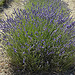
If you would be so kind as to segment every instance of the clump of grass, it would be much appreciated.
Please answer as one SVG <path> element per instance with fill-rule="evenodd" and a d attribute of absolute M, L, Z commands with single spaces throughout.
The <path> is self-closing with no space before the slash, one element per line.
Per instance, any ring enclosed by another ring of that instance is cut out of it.
<path fill-rule="evenodd" d="M 8 5 L 6 4 L 12 1 L 13 0 L 0 0 L 0 7 L 4 5 Z"/>
<path fill-rule="evenodd" d="M 75 22 L 72 22 L 70 17 L 69 19 L 69 15 L 70 16 L 69 12 L 63 10 L 63 8 L 61 11 L 61 7 L 59 8 L 57 7 L 61 6 L 61 1 L 57 2 L 59 0 L 57 0 L 53 2 L 52 3 L 47 5 L 48 6 L 42 5 L 44 7 L 40 7 L 39 3 L 38 5 L 32 3 L 32 7 L 27 10 L 21 10 L 17 9 L 17 10 L 18 11 L 14 10 L 14 14 L 16 14 L 15 18 L 13 18 L 13 16 L 8 18 L 7 14 L 7 21 L 1 20 L 3 21 L 3 25 L 1 25 L 1 29 L 3 30 L 3 37 L 4 47 L 11 59 L 11 62 L 16 66 L 18 66 L 18 69 L 23 69 L 25 71 L 30 72 L 47 71 L 51 72 L 56 71 L 63 71 L 67 69 L 74 63 L 73 58 L 74 60 L 74 51 L 75 47 L 73 43 L 74 43 L 73 37 L 74 38 L 73 32 L 75 32 L 74 28 Z M 54 7 L 55 2 L 59 3 L 58 4 L 58 6 Z"/>
<path fill-rule="evenodd" d="M 2 6 L 4 4 L 4 0 L 1 0 L 0 2 L 0 6 Z"/>

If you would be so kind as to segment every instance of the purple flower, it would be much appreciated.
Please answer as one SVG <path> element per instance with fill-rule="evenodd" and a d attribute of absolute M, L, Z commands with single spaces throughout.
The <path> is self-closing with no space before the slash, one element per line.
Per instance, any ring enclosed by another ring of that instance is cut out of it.
<path fill-rule="evenodd" d="M 38 34 L 38 31 L 36 31 L 35 34 Z"/>
<path fill-rule="evenodd" d="M 71 28 L 73 26 L 71 25 L 67 25 L 67 28 Z"/>
<path fill-rule="evenodd" d="M 50 48 L 50 45 L 47 47 Z"/>
<path fill-rule="evenodd" d="M 17 17 L 19 17 L 19 16 L 14 8 L 14 13 L 12 14 L 16 14 Z"/>
<path fill-rule="evenodd" d="M 43 61 L 41 60 L 46 59 L 41 57 L 43 57 L 47 55 L 48 56 L 47 59 L 48 58 L 45 63 L 49 65 L 50 64 L 51 66 L 50 62 L 46 62 L 51 60 L 54 59 L 53 60 L 57 58 L 57 60 L 61 60 L 59 62 L 62 60 L 60 58 L 63 54 L 63 58 L 66 52 L 68 56 L 69 55 L 68 52 L 71 53 L 72 53 L 70 47 L 71 47 L 73 51 L 74 49 L 74 45 L 73 47 L 70 46 L 75 44 L 73 39 L 72 41 L 73 36 L 74 38 L 75 27 L 74 29 L 75 23 L 75 22 L 71 22 L 71 19 L 73 18 L 69 18 L 70 16 L 68 11 L 68 14 L 66 10 L 65 13 L 63 9 L 62 8 L 61 10 L 62 6 L 61 0 L 43 0 L 47 3 L 43 5 L 41 4 L 43 3 L 36 5 L 34 4 L 36 3 L 32 3 L 32 6 L 30 10 L 29 7 L 26 11 L 25 9 L 23 10 L 18 9 L 17 8 L 18 12 L 14 9 L 15 15 L 17 16 L 10 18 L 12 17 L 8 18 L 7 14 L 6 17 L 7 15 L 7 19 L 5 22 L 3 19 L 3 24 L 0 24 L 0 29 L 4 30 L 3 31 L 3 38 L 2 38 L 4 42 L 2 42 L 6 45 L 10 45 L 5 47 L 12 50 L 12 47 L 14 52 L 13 55 L 16 54 L 14 53 L 21 54 L 17 51 L 21 50 L 20 51 L 22 54 L 19 56 L 23 57 L 22 59 L 22 63 L 25 63 L 25 58 L 23 56 L 27 55 L 30 52 L 31 55 L 29 56 L 33 56 L 31 52 L 31 50 L 34 50 L 34 55 L 36 56 L 35 59 L 37 58 L 37 54 L 39 59 L 39 60 L 43 65 Z M 5 37 L 4 35 L 9 35 Z M 39 64 L 37 60 L 36 62 Z M 27 52 L 25 51 L 26 49 L 27 51 Z M 58 57 L 56 55 L 57 53 Z M 34 62 L 33 59 L 32 62 Z M 53 62 L 56 63 L 58 62 Z M 41 0 L 37 0 L 39 1 Z M 50 58 L 51 56 L 52 58 Z M 44 53 L 45 52 L 47 53 Z M 27 64 L 27 61 L 26 62 Z M 32 63 L 31 64 L 32 66 Z M 34 67 L 34 64 L 33 65 Z"/>
<path fill-rule="evenodd" d="M 25 52 L 22 53 L 25 54 Z"/>
<path fill-rule="evenodd" d="M 61 56 L 61 53 L 58 55 Z"/>
<path fill-rule="evenodd" d="M 73 24 L 71 25 L 74 25 L 75 27 L 75 21 L 71 23 Z"/>
<path fill-rule="evenodd" d="M 31 36 L 27 36 L 31 39 L 32 41 L 32 37 Z"/>
<path fill-rule="evenodd" d="M 31 19 L 33 19 L 33 16 L 31 14 Z"/>
<path fill-rule="evenodd" d="M 38 38 L 37 34 L 36 37 Z"/>
<path fill-rule="evenodd" d="M 57 29 L 53 31 L 51 35 L 51 36 L 58 31 L 57 30 Z"/>
<path fill-rule="evenodd" d="M 23 63 L 25 63 L 25 58 L 23 58 Z"/>
<path fill-rule="evenodd" d="M 16 52 L 17 49 L 13 47 L 14 52 L 16 53 L 17 51 Z"/>
<path fill-rule="evenodd" d="M 34 6 L 34 3 L 32 3 L 32 6 Z"/>
<path fill-rule="evenodd" d="M 9 43 L 8 41 L 6 45 L 10 45 L 10 41 Z"/>
<path fill-rule="evenodd" d="M 64 54 L 65 52 L 66 51 L 61 52 Z"/>
<path fill-rule="evenodd" d="M 54 41 L 57 39 L 53 38 Z"/>
<path fill-rule="evenodd" d="M 20 36 L 19 32 L 18 34 L 18 38 Z"/>
<path fill-rule="evenodd" d="M 7 14 L 5 12 L 5 16 L 8 18 Z"/>
<path fill-rule="evenodd" d="M 27 50 L 29 51 L 29 47 Z"/>
<path fill-rule="evenodd" d="M 41 48 L 44 48 L 42 45 Z"/>
<path fill-rule="evenodd" d="M 35 10 L 32 10 L 32 14 L 36 13 L 35 12 Z"/>
<path fill-rule="evenodd" d="M 62 51 L 65 49 L 63 48 L 59 49 Z"/>

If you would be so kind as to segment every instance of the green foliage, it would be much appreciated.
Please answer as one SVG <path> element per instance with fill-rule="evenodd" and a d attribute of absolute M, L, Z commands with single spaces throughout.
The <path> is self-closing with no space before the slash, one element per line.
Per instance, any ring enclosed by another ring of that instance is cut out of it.
<path fill-rule="evenodd" d="M 0 6 L 2 6 L 3 5 L 5 0 L 1 0 L 0 2 Z"/>
<path fill-rule="evenodd" d="M 0 0 L 0 7 L 4 5 L 5 3 L 5 5 L 13 0 Z"/>
<path fill-rule="evenodd" d="M 53 1 L 50 0 L 48 0 L 52 2 L 48 2 L 49 4 L 48 3 L 47 5 L 47 0 L 45 0 L 46 2 L 40 0 L 39 5 L 37 3 L 39 2 L 33 0 L 33 4 L 32 2 L 29 2 L 24 10 L 19 10 L 19 9 L 16 11 L 14 10 L 15 13 L 13 14 L 16 14 L 15 18 L 11 17 L 6 19 L 8 20 L 7 21 L 3 21 L 4 23 L 4 25 L 2 25 L 4 34 L 3 38 L 4 44 L 4 47 L 7 51 L 9 57 L 10 55 L 11 61 L 14 65 L 19 67 L 20 70 L 20 68 L 25 70 L 25 69 L 30 72 L 45 71 L 62 71 L 68 69 L 68 67 L 75 62 L 71 60 L 75 58 L 74 53 L 75 46 L 73 44 L 74 41 L 71 39 L 75 37 L 73 36 L 72 35 L 72 34 L 74 26 L 74 22 L 71 22 L 70 18 L 68 17 L 70 16 L 68 11 L 65 10 L 67 9 L 63 9 L 63 4 L 59 5 L 60 3 L 61 2 L 54 1 L 54 5 L 50 6 L 53 2 Z M 46 4 L 45 5 L 45 6 L 42 5 Z M 5 37 L 6 35 L 6 38 L 4 38 Z M 58 3 L 58 7 L 57 5 Z M 37 5 L 37 8 L 36 6 Z M 62 7 L 59 7 L 60 6 Z M 30 9 L 27 9 L 28 8 Z"/>

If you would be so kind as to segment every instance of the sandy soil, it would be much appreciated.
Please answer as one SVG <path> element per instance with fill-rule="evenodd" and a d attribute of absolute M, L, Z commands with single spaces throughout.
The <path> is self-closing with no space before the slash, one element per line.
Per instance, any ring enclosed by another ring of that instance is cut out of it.
<path fill-rule="evenodd" d="M 73 16 L 73 20 L 75 21 L 75 0 L 61 0 L 68 4 L 68 8 L 71 9 L 71 16 Z"/>
<path fill-rule="evenodd" d="M 0 14 L 0 18 L 6 19 L 5 12 L 8 16 L 12 16 L 11 15 L 14 11 L 14 7 L 16 11 L 17 8 L 22 9 L 24 8 L 24 4 L 26 4 L 26 2 L 22 2 L 25 0 L 15 0 L 11 2 L 8 8 L 4 9 L 5 10 L 1 13 Z"/>

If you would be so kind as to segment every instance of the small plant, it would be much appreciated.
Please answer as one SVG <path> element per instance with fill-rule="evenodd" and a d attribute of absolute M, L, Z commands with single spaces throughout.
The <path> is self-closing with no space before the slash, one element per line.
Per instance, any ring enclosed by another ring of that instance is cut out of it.
<path fill-rule="evenodd" d="M 44 5 L 43 4 L 41 8 L 39 4 L 38 6 L 33 3 L 32 2 L 32 7 L 27 10 L 21 10 L 17 9 L 17 12 L 14 8 L 14 14 L 16 14 L 15 18 L 14 19 L 12 14 L 11 16 L 13 17 L 9 17 L 9 19 L 7 15 L 7 21 L 2 20 L 3 24 L 2 23 L 1 27 L 3 31 L 3 40 L 5 51 L 6 49 L 9 57 L 10 55 L 11 61 L 15 66 L 18 66 L 18 69 L 24 69 L 22 70 L 30 72 L 45 71 L 63 71 L 65 70 L 74 63 L 73 58 L 74 60 L 74 51 L 75 47 L 73 43 L 74 43 L 73 37 L 74 39 L 74 35 L 73 33 L 75 32 L 74 29 L 75 22 L 72 22 L 70 17 L 69 19 L 69 17 L 70 15 L 68 11 L 64 11 L 64 9 L 61 10 L 62 7 L 58 8 L 60 5 L 61 7 L 61 0 L 56 8 L 54 5 L 56 1 L 57 2 L 59 0 L 54 0 L 54 4 L 50 5 L 50 4 L 46 6 Z"/>
<path fill-rule="evenodd" d="M 0 0 L 0 7 L 4 5 L 8 5 L 6 4 L 8 3 L 13 0 Z"/>
<path fill-rule="evenodd" d="M 0 6 L 2 6 L 4 2 L 4 0 L 0 0 Z"/>
<path fill-rule="evenodd" d="M 5 8 L 9 7 L 8 6 L 9 0 L 0 0 L 0 14 L 4 9 Z"/>

